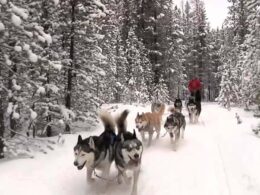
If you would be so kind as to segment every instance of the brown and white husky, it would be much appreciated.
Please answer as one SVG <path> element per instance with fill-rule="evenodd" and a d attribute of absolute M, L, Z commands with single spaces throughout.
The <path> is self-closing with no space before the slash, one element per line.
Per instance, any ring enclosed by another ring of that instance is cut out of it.
<path fill-rule="evenodd" d="M 147 132 L 149 136 L 148 145 L 149 147 L 151 144 L 151 143 L 154 131 L 156 131 L 157 135 L 157 139 L 159 138 L 160 134 L 161 126 L 162 116 L 165 110 L 165 106 L 163 103 L 158 110 L 158 112 L 148 112 L 140 114 L 138 112 L 135 119 L 136 127 L 139 131 L 141 134 L 143 143 L 145 140 L 145 132 Z"/>

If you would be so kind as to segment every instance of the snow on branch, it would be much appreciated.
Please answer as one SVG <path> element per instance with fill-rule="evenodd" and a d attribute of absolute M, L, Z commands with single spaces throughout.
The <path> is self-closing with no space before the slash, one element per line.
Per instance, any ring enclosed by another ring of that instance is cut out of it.
<path fill-rule="evenodd" d="M 108 14 L 109 13 L 104 4 L 101 3 L 100 0 L 93 0 L 93 3 L 101 9 L 104 13 Z"/>

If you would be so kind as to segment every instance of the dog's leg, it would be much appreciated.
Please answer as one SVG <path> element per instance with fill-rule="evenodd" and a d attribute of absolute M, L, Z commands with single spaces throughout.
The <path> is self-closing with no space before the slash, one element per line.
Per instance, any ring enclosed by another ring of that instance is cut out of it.
<path fill-rule="evenodd" d="M 173 137 L 172 142 L 173 149 L 175 152 L 177 148 L 176 137 L 176 133 L 174 133 L 174 139 Z"/>
<path fill-rule="evenodd" d="M 138 169 L 134 170 L 133 175 L 133 186 L 132 190 L 131 195 L 137 195 L 137 187 L 140 171 L 140 166 Z"/>
<path fill-rule="evenodd" d="M 178 144 L 180 137 L 180 128 L 178 131 L 176 129 L 175 134 L 174 138 L 176 139 L 174 139 L 173 150 L 176 151 L 178 146 Z M 177 131 L 177 132 L 176 133 L 176 131 Z"/>
<path fill-rule="evenodd" d="M 104 178 L 104 180 L 102 184 L 101 183 L 100 187 L 102 194 L 103 194 L 105 195 L 107 190 L 109 187 L 110 183 L 109 176 L 111 166 L 110 162 L 109 164 L 105 166 L 102 172 L 102 178 Z"/>
<path fill-rule="evenodd" d="M 93 179 L 92 176 L 94 169 L 90 168 L 89 168 L 87 170 L 87 182 L 91 182 L 90 183 L 95 181 L 94 177 Z"/>
<path fill-rule="evenodd" d="M 131 182 L 132 177 L 127 176 L 126 172 L 125 170 L 122 174 L 124 178 L 126 184 L 129 185 Z"/>
<path fill-rule="evenodd" d="M 122 184 L 123 180 L 123 177 L 121 172 L 119 170 L 118 172 L 118 176 L 117 181 L 118 179 L 118 184 Z"/>
<path fill-rule="evenodd" d="M 198 122 L 199 115 L 197 113 L 195 116 L 195 123 L 199 123 Z"/>
<path fill-rule="evenodd" d="M 182 127 L 181 134 L 181 138 L 184 139 L 184 137 L 185 127 Z"/>
<path fill-rule="evenodd" d="M 102 177 L 107 179 L 109 176 L 109 175 L 111 164 L 107 165 L 106 165 L 102 173 Z"/>
<path fill-rule="evenodd" d="M 131 179 L 133 178 L 127 176 L 126 171 L 121 169 L 118 169 L 118 182 L 120 185 L 123 181 L 123 177 L 126 184 L 130 184 L 131 183 Z"/>
<path fill-rule="evenodd" d="M 174 144 L 174 136 L 172 132 L 170 132 L 170 136 L 171 144 Z"/>
<path fill-rule="evenodd" d="M 186 122 L 184 118 L 182 129 L 182 137 L 181 135 L 182 139 L 184 139 L 184 134 L 186 126 Z"/>
<path fill-rule="evenodd" d="M 158 127 L 157 131 L 156 129 L 157 134 L 156 139 L 159 139 L 160 135 L 160 127 Z"/>
<path fill-rule="evenodd" d="M 139 132 L 141 133 L 142 142 L 146 141 L 145 140 L 145 132 L 143 131 Z"/>
<path fill-rule="evenodd" d="M 153 133 L 154 132 L 149 131 L 149 135 L 148 146 L 150 146 L 152 141 Z"/>
<path fill-rule="evenodd" d="M 123 173 L 124 169 L 123 171 L 120 167 L 117 166 L 118 172 L 118 177 L 117 178 L 118 184 L 122 184 L 123 180 Z"/>
<path fill-rule="evenodd" d="M 182 128 L 180 129 L 181 133 L 181 138 L 184 139 L 184 129 Z"/>

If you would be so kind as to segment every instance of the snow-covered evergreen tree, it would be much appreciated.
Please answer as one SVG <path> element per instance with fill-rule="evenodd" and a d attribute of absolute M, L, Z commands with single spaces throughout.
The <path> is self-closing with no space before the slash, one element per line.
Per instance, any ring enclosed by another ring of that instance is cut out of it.
<path fill-rule="evenodd" d="M 0 19 L 0 24 L 1 28 L 0 33 L 0 43 L 2 47 L 0 51 L 0 64 L 2 68 L 1 73 L 1 82 L 0 86 L 1 96 L 1 103 L 2 113 L 5 117 L 5 119 L 1 117 L 1 122 L 8 131 L 6 133 L 8 136 L 11 131 L 11 136 L 15 136 L 18 132 L 17 131 L 22 129 L 24 125 L 27 130 L 29 128 L 28 121 L 32 121 L 37 118 L 37 114 L 32 107 L 34 103 L 32 98 L 35 94 L 40 95 L 45 94 L 44 77 L 46 73 L 46 67 L 53 68 L 48 66 L 53 62 L 45 58 L 44 53 L 45 50 L 44 45 L 48 46 L 52 43 L 52 39 L 49 33 L 47 33 L 41 25 L 35 20 L 33 12 L 29 12 L 31 6 L 21 1 L 0 1 L 0 8 L 1 12 Z M 10 142 L 6 139 L 5 140 L 6 151 L 11 148 Z M 5 134 L 1 133 L 3 137 Z M 14 137 L 17 139 L 18 136 Z"/>
<path fill-rule="evenodd" d="M 229 71 L 228 77 L 220 72 L 220 76 L 222 74 L 220 95 L 219 93 L 218 101 L 225 102 L 223 103 L 229 105 L 232 103 L 238 104 L 242 102 L 242 83 L 243 77 L 241 77 L 243 69 L 243 65 L 244 53 L 247 49 L 247 45 L 244 44 L 246 34 L 248 31 L 247 14 L 248 14 L 245 0 L 240 0 L 236 1 L 232 1 L 232 4 L 229 9 L 229 14 L 225 22 L 224 29 L 224 36 L 225 34 L 224 41 L 225 43 L 222 50 L 222 64 L 221 71 Z M 227 82 L 230 83 L 229 91 L 227 94 L 225 88 Z"/>
<path fill-rule="evenodd" d="M 248 49 L 242 54 L 244 54 L 242 60 L 241 58 L 242 68 L 242 90 L 241 88 L 242 98 L 243 102 L 246 107 L 251 104 L 256 102 L 255 101 L 256 97 L 260 89 L 260 45 L 260 32 L 259 34 L 260 28 L 260 2 L 258 1 L 252 0 L 248 0 L 246 5 L 249 12 L 247 20 L 248 26 L 248 33 L 245 40 L 244 45 L 246 45 Z"/>

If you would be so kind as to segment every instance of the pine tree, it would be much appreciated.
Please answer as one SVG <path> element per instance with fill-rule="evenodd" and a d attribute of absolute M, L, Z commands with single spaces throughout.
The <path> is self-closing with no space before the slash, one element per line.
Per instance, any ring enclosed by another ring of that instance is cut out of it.
<path fill-rule="evenodd" d="M 128 89 L 126 89 L 126 98 L 127 96 L 126 102 L 130 100 L 130 103 L 137 102 L 147 102 L 148 100 L 148 92 L 145 80 L 145 76 L 149 77 L 149 72 L 144 72 L 143 65 L 149 66 L 148 61 L 148 59 L 145 53 L 145 49 L 142 42 L 138 40 L 138 38 L 135 33 L 135 29 L 131 28 L 129 31 L 128 38 L 126 41 L 126 47 L 128 48 L 126 52 L 126 58 L 128 63 L 126 65 L 126 86 L 128 86 Z"/>
<path fill-rule="evenodd" d="M 165 43 L 168 47 L 165 52 L 165 72 L 163 77 L 168 79 L 166 79 L 166 80 L 170 97 L 170 98 L 173 102 L 175 98 L 180 97 L 178 98 L 183 97 L 184 92 L 183 92 L 185 81 L 185 77 L 186 77 L 183 63 L 184 61 L 184 41 L 183 30 L 181 20 L 181 13 L 179 9 L 175 6 L 175 8 L 169 13 L 171 17 L 169 23 L 169 27 L 166 31 L 166 38 L 167 39 L 163 40 L 168 42 L 168 44 Z"/>
<path fill-rule="evenodd" d="M 242 101 L 242 90 L 241 92 L 242 84 L 242 79 L 241 74 L 242 76 L 243 62 L 243 53 L 247 50 L 247 46 L 243 44 L 245 40 L 245 37 L 248 31 L 247 15 L 246 0 L 238 0 L 236 1 L 232 1 L 232 4 L 229 9 L 229 14 L 227 19 L 225 22 L 224 31 L 226 37 L 225 40 L 225 45 L 223 51 L 226 51 L 222 55 L 222 61 L 223 67 L 219 70 L 223 70 L 224 66 L 225 69 L 230 71 L 228 79 L 221 78 L 221 87 L 220 94 L 218 100 L 223 102 L 223 97 L 228 95 L 223 94 L 224 89 L 226 80 L 227 79 L 232 83 L 229 90 L 228 97 L 230 98 L 224 98 L 229 101 L 231 101 L 227 104 L 233 103 L 238 104 Z M 228 103 L 224 100 L 225 104 Z M 226 76 L 221 76 L 224 77 Z"/>
<path fill-rule="evenodd" d="M 13 147 L 14 140 L 12 143 L 4 138 L 4 127 L 11 132 L 11 136 L 18 140 L 18 127 L 20 131 L 23 125 L 27 124 L 28 121 L 33 120 L 37 117 L 37 113 L 31 107 L 33 102 L 31 97 L 38 93 L 39 94 L 45 93 L 45 89 L 43 83 L 46 66 L 49 66 L 53 62 L 45 58 L 44 53 L 44 45 L 50 45 L 52 42 L 52 38 L 35 19 L 33 11 L 29 14 L 30 4 L 26 4 L 22 1 L 1 1 L 0 6 L 1 11 L 0 20 L 0 37 L 1 35 L 0 42 L 1 46 L 0 55 L 4 58 L 0 58 L 1 74 L 1 82 L 0 86 L 1 96 L 1 144 L 1 153 L 2 155 L 3 139 L 6 147 L 6 151 L 12 151 L 14 154 Z M 22 141 L 17 143 L 17 148 L 19 144 L 23 147 L 22 151 L 26 153 L 25 147 L 29 147 Z M 30 144 L 34 145 L 37 143 L 33 142 Z M 4 120 L 4 115 L 7 120 Z"/>
<path fill-rule="evenodd" d="M 242 54 L 244 54 L 242 60 L 241 58 L 242 68 L 242 89 L 241 91 L 242 95 L 242 99 L 245 106 L 248 107 L 250 104 L 255 103 L 255 99 L 260 89 L 259 87 L 260 85 L 260 70 L 259 66 L 260 54 L 260 46 L 259 48 L 260 40 L 260 36 L 259 32 L 260 28 L 260 20 L 259 22 L 260 16 L 260 10 L 259 12 L 260 5 L 260 1 L 251 0 L 246 2 L 247 10 L 249 10 L 249 13 L 247 21 L 248 25 L 248 29 L 249 33 L 245 36 L 245 40 L 244 45 L 246 45 L 248 49 Z"/>

